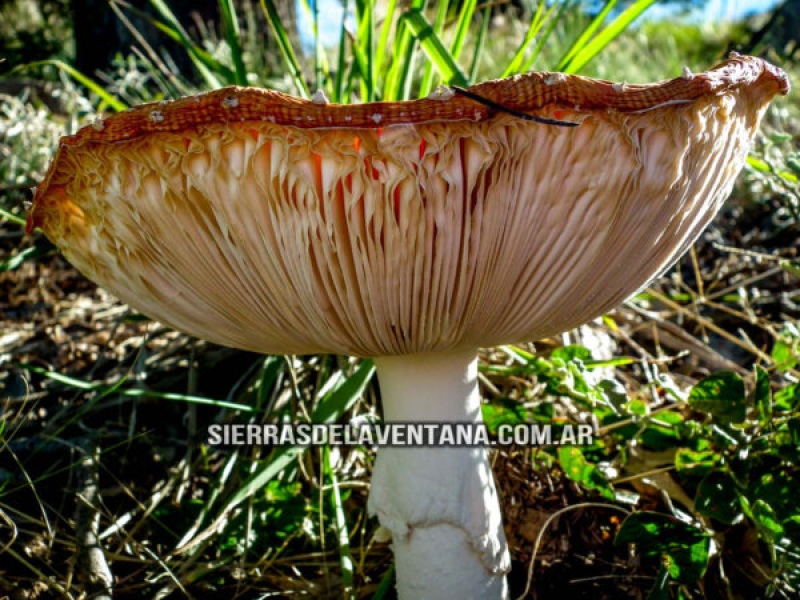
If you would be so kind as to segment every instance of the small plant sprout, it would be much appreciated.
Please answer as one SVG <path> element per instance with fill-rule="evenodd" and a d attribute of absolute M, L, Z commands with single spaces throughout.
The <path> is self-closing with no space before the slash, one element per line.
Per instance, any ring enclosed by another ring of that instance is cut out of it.
<path fill-rule="evenodd" d="M 789 90 L 786 74 L 758 58 L 737 55 L 708 72 L 649 85 L 618 84 L 571 75 L 531 73 L 413 101 L 355 105 L 308 101 L 261 89 L 229 88 L 160 105 L 145 105 L 65 137 L 29 214 L 29 229 L 40 227 L 74 265 L 115 295 L 150 316 L 183 331 L 220 344 L 266 353 L 333 353 L 375 358 L 386 421 L 481 422 L 476 353 L 480 347 L 540 339 L 575 327 L 615 307 L 678 259 L 701 233 L 729 194 L 770 98 Z M 368 508 L 391 533 L 399 594 L 404 599 L 505 598 L 510 561 L 495 487 L 485 448 L 385 448 L 377 453 Z"/>

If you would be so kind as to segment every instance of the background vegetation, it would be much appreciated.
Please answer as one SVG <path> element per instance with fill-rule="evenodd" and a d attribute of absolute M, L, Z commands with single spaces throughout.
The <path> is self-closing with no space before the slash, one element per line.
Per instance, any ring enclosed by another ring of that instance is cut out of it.
<path fill-rule="evenodd" d="M 105 111 L 229 84 L 266 85 L 301 95 L 323 88 L 334 101 L 357 101 L 424 96 L 439 82 L 462 83 L 533 69 L 562 70 L 633 82 L 675 77 L 684 64 L 699 72 L 735 49 L 763 53 L 795 74 L 797 10 L 786 1 L 772 14 L 736 23 L 636 22 L 653 2 L 451 3 L 348 1 L 346 26 L 323 40 L 323 20 L 313 5 L 220 1 L 197 19 L 178 2 L 98 3 L 113 13 L 114 41 L 126 44 L 100 70 L 84 68 L 74 37 L 90 3 L 20 1 L 0 3 L 4 78 L 0 79 L 0 404 L 0 591 L 14 598 L 80 598 L 98 588 L 97 579 L 112 573 L 118 598 L 393 597 L 390 552 L 373 537 L 377 525 L 365 512 L 372 448 L 213 450 L 203 443 L 207 425 L 220 422 L 329 421 L 379 417 L 379 395 L 371 362 L 335 356 L 257 356 L 198 341 L 145 319 L 84 279 L 39 234 L 24 236 L 24 206 L 62 136 Z M 542 599 L 568 593 L 576 598 L 796 598 L 800 592 L 800 508 L 796 500 L 800 470 L 800 312 L 798 103 L 796 97 L 774 104 L 739 185 L 720 217 L 678 266 L 602 320 L 536 345 L 488 349 L 482 353 L 481 382 L 486 422 L 593 423 L 601 434 L 592 447 L 501 450 L 493 456 L 514 563 L 513 594 Z"/>

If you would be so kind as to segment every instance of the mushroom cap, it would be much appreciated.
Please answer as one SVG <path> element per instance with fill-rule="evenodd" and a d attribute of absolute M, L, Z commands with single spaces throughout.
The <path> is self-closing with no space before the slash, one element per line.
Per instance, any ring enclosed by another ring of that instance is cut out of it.
<path fill-rule="evenodd" d="M 221 344 L 267 353 L 341 353 L 371 356 L 464 349 L 539 339 L 572 328 L 613 308 L 677 260 L 704 229 L 728 195 L 771 97 L 789 92 L 785 73 L 760 59 L 735 55 L 709 72 L 646 85 L 623 84 L 553 73 L 531 73 L 409 102 L 336 105 L 307 101 L 263 89 L 228 88 L 171 102 L 144 105 L 99 121 L 63 139 L 45 180 L 38 189 L 29 217 L 29 228 L 40 227 L 76 267 L 125 302 L 174 328 Z M 515 112 L 580 123 L 574 128 L 521 119 Z"/>

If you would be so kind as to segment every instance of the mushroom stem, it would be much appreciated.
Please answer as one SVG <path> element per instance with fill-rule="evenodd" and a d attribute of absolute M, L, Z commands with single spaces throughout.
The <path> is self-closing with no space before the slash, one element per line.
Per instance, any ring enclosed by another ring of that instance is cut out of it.
<path fill-rule="evenodd" d="M 496 490 L 485 447 L 387 447 L 379 450 L 374 470 L 368 508 L 392 534 L 398 593 L 401 599 L 499 599 L 509 597 L 505 575 L 511 567 Z M 382 398 L 384 419 L 387 423 L 410 422 L 451 422 L 481 424 L 482 420 L 477 380 L 477 351 L 454 351 L 449 353 L 419 354 L 376 358 L 376 363 Z"/>

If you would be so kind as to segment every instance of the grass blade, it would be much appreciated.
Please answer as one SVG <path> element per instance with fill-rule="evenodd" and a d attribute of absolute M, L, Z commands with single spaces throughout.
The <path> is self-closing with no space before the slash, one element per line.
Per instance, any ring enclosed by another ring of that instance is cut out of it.
<path fill-rule="evenodd" d="M 594 18 L 589 25 L 585 28 L 560 60 L 557 69 L 559 71 L 564 71 L 568 66 L 574 57 L 585 48 L 595 33 L 602 25 L 608 15 L 616 4 L 617 0 L 608 0 L 603 8 Z"/>
<path fill-rule="evenodd" d="M 218 76 L 220 74 L 226 75 L 228 81 L 232 80 L 229 69 L 211 57 L 208 53 L 203 51 L 193 42 L 168 5 L 164 0 L 150 0 L 151 4 L 159 14 L 164 21 L 163 23 L 153 22 L 157 27 L 178 42 L 185 50 L 205 82 L 206 86 L 212 89 L 224 87 Z"/>
<path fill-rule="evenodd" d="M 247 74 L 243 59 L 243 50 L 241 44 L 239 25 L 238 18 L 233 4 L 233 0 L 219 0 L 219 6 L 223 29 L 231 54 L 231 58 L 234 66 L 235 82 L 237 85 L 244 86 L 248 85 L 248 81 Z"/>
<path fill-rule="evenodd" d="M 472 21 L 478 0 L 466 0 L 460 12 L 459 19 L 456 29 L 456 33 L 450 48 L 450 53 L 454 60 L 458 60 L 469 32 L 470 25 Z"/>
<path fill-rule="evenodd" d="M 335 103 L 343 103 L 345 95 L 345 81 L 347 38 L 347 32 L 346 21 L 350 6 L 350 0 L 344 0 L 343 7 L 343 15 L 340 34 L 336 72 L 331 99 Z"/>
<path fill-rule="evenodd" d="M 481 23 L 472 58 L 469 73 L 469 82 L 471 83 L 475 81 L 478 73 L 478 69 L 482 52 L 483 46 L 488 30 L 491 14 L 491 6 L 487 5 L 483 10 L 481 19 Z"/>
<path fill-rule="evenodd" d="M 21 266 L 25 261 L 47 256 L 55 251 L 55 246 L 43 237 L 37 239 L 35 244 L 21 251 L 5 260 L 0 260 L 0 273 L 2 273 L 14 270 Z"/>
<path fill-rule="evenodd" d="M 324 396 L 312 414 L 311 421 L 315 423 L 323 423 L 336 421 L 361 397 L 365 389 L 375 372 L 375 367 L 373 361 L 364 359 L 355 371 L 333 390 Z"/>
<path fill-rule="evenodd" d="M 504 71 L 501 77 L 506 77 L 519 72 L 525 59 L 525 54 L 530 46 L 536 39 L 536 37 L 547 18 L 557 5 L 557 3 L 552 4 L 545 14 L 546 0 L 539 0 L 536 11 L 533 14 L 524 37 L 517 50 Z"/>
<path fill-rule="evenodd" d="M 298 94 L 304 98 L 309 98 L 309 93 L 308 88 L 302 76 L 302 72 L 300 68 L 287 33 L 281 21 L 273 0 L 260 0 L 261 7 L 265 14 L 275 37 L 282 55 L 286 67 L 294 84 Z"/>
<path fill-rule="evenodd" d="M 389 0 L 387 7 L 386 15 L 382 24 L 374 59 L 375 69 L 375 73 L 381 73 L 383 66 L 383 59 L 387 56 L 391 56 L 390 52 L 393 51 L 387 46 L 397 4 L 397 0 Z M 372 3 L 368 0 L 366 0 L 368 4 Z"/>
<path fill-rule="evenodd" d="M 430 92 L 433 86 L 434 74 L 432 61 L 428 61 L 425 65 L 421 82 L 419 96 L 426 97 Z M 433 30 L 436 36 L 441 38 L 448 11 L 449 4 L 449 0 L 442 0 L 439 4 L 436 19 L 434 23 Z"/>
<path fill-rule="evenodd" d="M 59 60 L 55 59 L 31 63 L 27 66 L 52 65 L 65 73 L 100 98 L 100 104 L 96 110 L 101 113 L 106 105 L 116 112 L 125 111 L 129 106 L 108 92 L 99 84 L 73 67 Z"/>
<path fill-rule="evenodd" d="M 563 71 L 569 73 L 576 73 L 598 54 L 605 47 L 626 29 L 657 0 L 637 0 L 621 13 L 590 42 L 583 45 L 563 66 Z"/>
<path fill-rule="evenodd" d="M 445 82 L 464 87 L 469 85 L 467 78 L 456 63 L 454 58 L 441 42 L 430 25 L 425 18 L 421 11 L 411 10 L 405 13 L 402 18 L 415 38 L 419 43 L 430 61 L 435 67 Z"/>
<path fill-rule="evenodd" d="M 16 366 L 24 370 L 43 376 L 72 388 L 90 392 L 96 392 L 103 396 L 113 394 L 129 397 L 152 398 L 184 402 L 192 404 L 206 405 L 249 413 L 256 412 L 254 408 L 248 405 L 228 401 L 171 392 L 160 392 L 139 388 L 122 388 L 120 382 L 111 386 L 101 383 L 93 383 L 78 379 L 26 363 L 21 363 Z"/>
<path fill-rule="evenodd" d="M 355 600 L 354 565 L 349 540 L 349 530 L 339 488 L 338 480 L 332 467 L 329 446 L 324 446 L 323 451 L 323 473 L 330 483 L 331 495 L 331 507 L 333 511 L 333 518 L 334 526 L 337 536 L 341 573 L 342 596 L 350 600 Z"/>
<path fill-rule="evenodd" d="M 362 76 L 361 82 L 362 86 L 361 95 L 367 101 L 375 100 L 376 53 L 374 49 L 373 33 L 374 27 L 374 3 L 368 0 L 361 2 L 361 9 L 359 13 L 357 45 L 360 68 Z"/>
<path fill-rule="evenodd" d="M 385 83 L 383 100 L 390 101 L 408 99 L 410 95 L 411 82 L 415 61 L 415 53 L 414 38 L 408 26 L 408 20 L 403 17 L 416 11 L 421 14 L 425 7 L 425 0 L 413 0 L 410 8 L 398 19 L 396 37 L 391 53 L 394 59 Z"/>
<path fill-rule="evenodd" d="M 525 61 L 521 71 L 524 72 L 531 70 L 531 69 L 556 27 L 562 20 L 564 14 L 567 10 L 572 8 L 576 3 L 572 0 L 564 0 L 560 2 L 553 3 L 545 16 L 545 20 L 547 21 L 547 25 L 544 31 L 540 36 L 529 58 Z M 547 20 L 550 14 L 558 6 L 558 11 L 554 17 Z"/>
<path fill-rule="evenodd" d="M 0 207 L 0 220 L 4 220 L 8 221 L 25 228 L 27 224 L 25 218 L 16 215 Z"/>
<path fill-rule="evenodd" d="M 266 459 L 264 468 L 260 470 L 243 482 L 230 499 L 219 513 L 223 515 L 228 514 L 235 507 L 255 494 L 261 492 L 268 482 L 276 477 L 296 459 L 297 455 L 302 452 L 304 448 L 293 446 L 284 446 L 277 449 Z"/>

